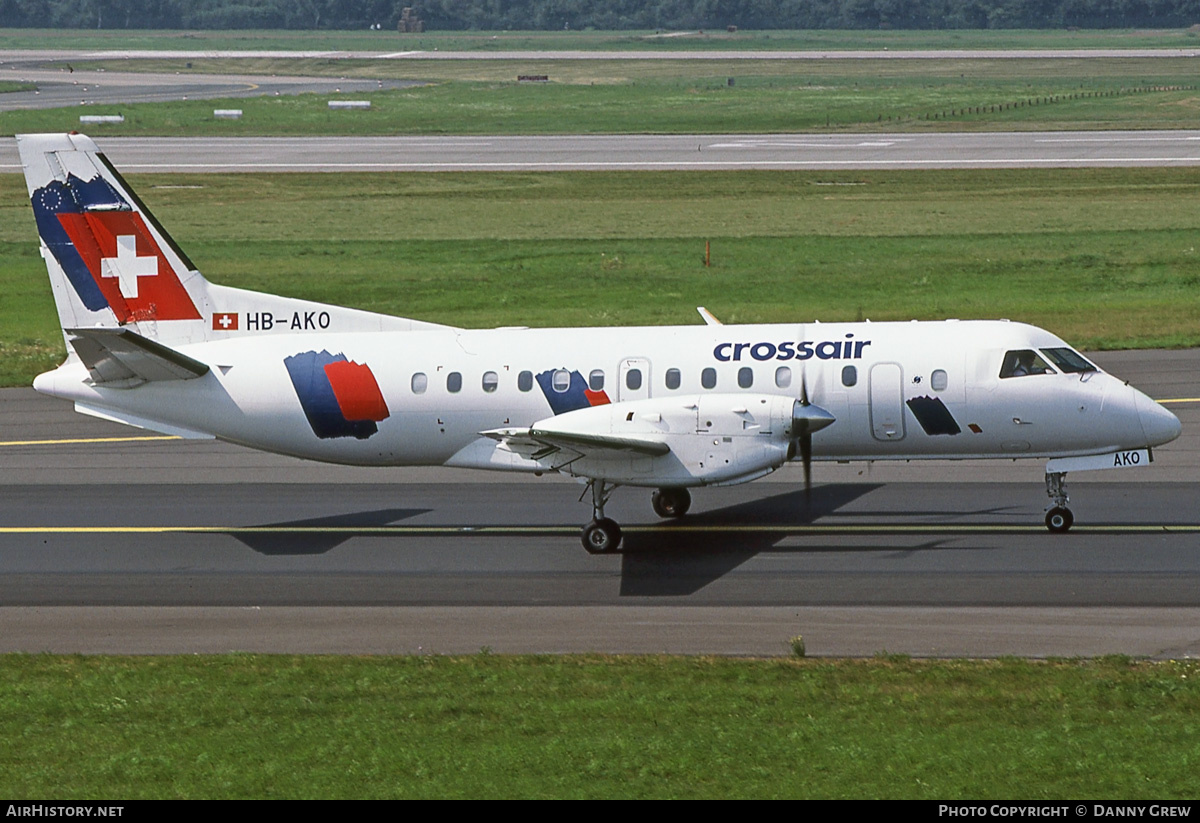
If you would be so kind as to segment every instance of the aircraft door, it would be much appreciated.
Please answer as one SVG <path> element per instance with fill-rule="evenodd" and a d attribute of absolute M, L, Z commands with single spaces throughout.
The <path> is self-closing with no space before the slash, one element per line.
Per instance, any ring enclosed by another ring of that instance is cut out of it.
<path fill-rule="evenodd" d="M 650 384 L 651 373 L 649 359 L 641 358 L 627 358 L 621 361 L 617 386 L 617 402 L 645 399 L 651 397 Z"/>
<path fill-rule="evenodd" d="M 870 416 L 873 436 L 878 440 L 891 442 L 901 440 L 905 437 L 902 372 L 901 365 L 894 363 L 878 363 L 871 367 L 869 379 L 870 405 Z"/>

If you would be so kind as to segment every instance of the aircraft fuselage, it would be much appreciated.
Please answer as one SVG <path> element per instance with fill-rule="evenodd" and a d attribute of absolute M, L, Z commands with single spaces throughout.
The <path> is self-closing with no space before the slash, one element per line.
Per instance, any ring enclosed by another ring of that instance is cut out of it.
<path fill-rule="evenodd" d="M 37 389 L 92 407 L 118 409 L 133 416 L 251 446 L 305 458 L 359 465 L 442 465 L 489 429 L 526 426 L 572 409 L 581 380 L 596 404 L 649 400 L 667 407 L 707 396 L 770 395 L 798 398 L 803 380 L 813 401 L 838 421 L 814 435 L 813 460 L 870 460 L 1063 456 L 1142 448 L 1168 440 L 1174 418 L 1160 420 L 1155 404 L 1131 386 L 1103 372 L 1033 374 L 1002 379 L 999 374 L 1006 351 L 1067 346 L 1059 337 L 1029 325 L 999 321 L 945 321 L 912 323 L 846 323 L 618 328 L 453 330 L 336 334 L 260 333 L 180 347 L 182 352 L 217 367 L 200 379 L 115 388 L 89 384 L 85 368 L 76 363 L 39 378 Z M 388 412 L 369 433 L 315 431 L 285 360 L 324 353 L 370 367 Z"/>

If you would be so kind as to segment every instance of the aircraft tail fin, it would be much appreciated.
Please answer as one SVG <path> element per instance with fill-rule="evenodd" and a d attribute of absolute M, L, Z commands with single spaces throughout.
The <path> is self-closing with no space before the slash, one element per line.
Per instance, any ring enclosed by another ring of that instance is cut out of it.
<path fill-rule="evenodd" d="M 64 336 L 69 345 L 80 338 L 66 330 L 86 328 L 128 328 L 143 338 L 175 345 L 249 334 L 337 331 L 406 330 L 439 327 L 429 323 L 254 292 L 209 283 L 89 137 L 74 133 L 16 136 L 28 190 Z"/>
<path fill-rule="evenodd" d="M 28 190 L 60 319 L 63 328 L 133 326 L 148 337 L 157 337 L 155 330 L 142 327 L 164 321 L 201 321 L 201 312 L 185 282 L 198 272 L 89 138 L 76 134 L 19 135 L 17 139 Z"/>

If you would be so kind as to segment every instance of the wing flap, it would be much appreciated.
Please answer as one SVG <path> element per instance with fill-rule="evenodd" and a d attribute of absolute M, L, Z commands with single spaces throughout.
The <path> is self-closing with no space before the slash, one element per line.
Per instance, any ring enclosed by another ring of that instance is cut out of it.
<path fill-rule="evenodd" d="M 481 432 L 484 436 L 501 442 L 516 453 L 535 459 L 560 450 L 569 450 L 593 457 L 603 456 L 595 452 L 629 452 L 650 456 L 662 456 L 670 453 L 670 447 L 665 443 L 656 439 L 574 431 L 555 430 L 536 427 L 525 429 L 498 429 Z"/>

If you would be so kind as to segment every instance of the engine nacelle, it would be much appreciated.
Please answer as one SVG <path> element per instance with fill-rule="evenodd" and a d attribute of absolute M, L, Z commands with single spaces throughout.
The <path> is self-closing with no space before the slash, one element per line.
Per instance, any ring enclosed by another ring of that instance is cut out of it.
<path fill-rule="evenodd" d="M 793 397 L 764 394 L 708 394 L 639 400 L 582 409 L 540 421 L 530 429 L 547 438 L 598 435 L 638 442 L 662 443 L 669 451 L 657 456 L 633 449 L 626 450 L 579 447 L 583 456 L 555 467 L 561 472 L 627 485 L 682 487 L 746 482 L 773 472 L 795 454 L 794 410 L 799 404 Z"/>

